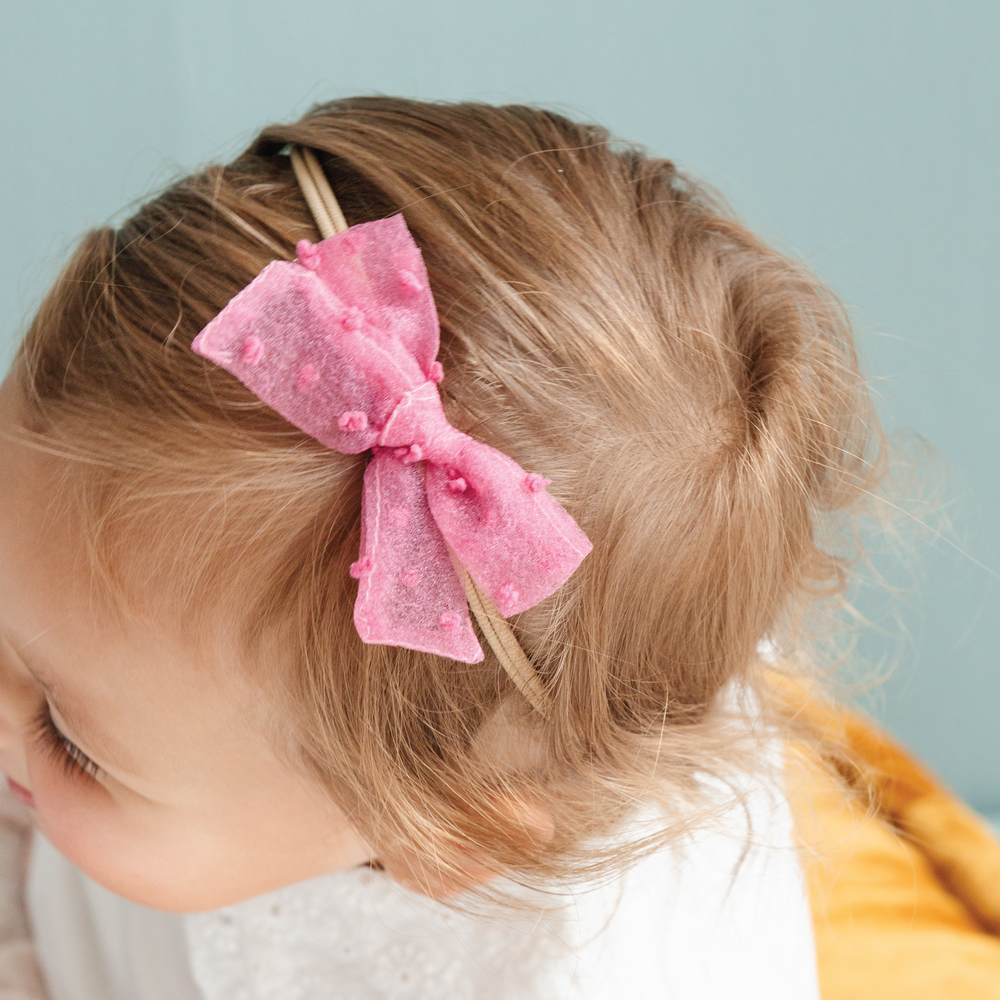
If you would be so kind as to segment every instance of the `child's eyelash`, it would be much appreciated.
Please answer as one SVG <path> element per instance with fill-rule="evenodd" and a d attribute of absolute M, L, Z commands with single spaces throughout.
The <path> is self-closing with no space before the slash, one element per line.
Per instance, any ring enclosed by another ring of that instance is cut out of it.
<path fill-rule="evenodd" d="M 96 778 L 103 773 L 102 769 L 60 731 L 53 720 L 47 702 L 39 712 L 32 725 L 32 735 L 52 756 L 57 757 L 64 766 L 67 773 L 74 774 L 83 773 Z"/>

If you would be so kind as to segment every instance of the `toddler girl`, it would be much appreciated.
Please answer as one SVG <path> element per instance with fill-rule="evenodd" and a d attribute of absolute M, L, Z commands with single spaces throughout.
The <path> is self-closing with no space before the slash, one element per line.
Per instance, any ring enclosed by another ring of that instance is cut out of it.
<path fill-rule="evenodd" d="M 875 429 L 842 309 L 808 272 L 760 242 L 694 181 L 599 130 L 538 109 L 364 98 L 323 105 L 294 125 L 268 128 L 235 163 L 193 174 L 146 204 L 120 228 L 90 232 L 43 305 L 3 389 L 3 506 L 0 512 L 3 769 L 45 836 L 36 842 L 28 902 L 52 998 L 423 997 L 816 996 L 811 926 L 780 777 L 781 754 L 760 649 L 794 644 L 805 606 L 843 586 L 844 566 L 827 536 L 871 484 Z"/>

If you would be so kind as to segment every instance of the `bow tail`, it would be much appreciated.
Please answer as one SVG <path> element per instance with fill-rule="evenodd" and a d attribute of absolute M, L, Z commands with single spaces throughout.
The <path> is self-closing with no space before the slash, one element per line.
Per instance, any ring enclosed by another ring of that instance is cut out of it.
<path fill-rule="evenodd" d="M 544 490 L 548 481 L 537 475 L 529 475 L 507 455 L 469 438 L 454 469 L 431 466 L 427 472 L 427 495 L 430 508 L 441 534 L 478 586 L 492 599 L 503 617 L 509 617 L 537 604 L 561 588 L 593 546 L 565 509 Z M 460 471 L 462 488 L 456 491 L 454 476 Z"/>
<path fill-rule="evenodd" d="M 360 583 L 353 617 L 362 642 L 401 646 L 471 663 L 483 660 L 483 652 L 472 628 L 464 588 L 453 567 L 444 540 L 428 506 L 422 463 L 404 464 L 388 451 L 376 451 L 369 463 L 364 478 L 360 560 L 351 568 Z"/>

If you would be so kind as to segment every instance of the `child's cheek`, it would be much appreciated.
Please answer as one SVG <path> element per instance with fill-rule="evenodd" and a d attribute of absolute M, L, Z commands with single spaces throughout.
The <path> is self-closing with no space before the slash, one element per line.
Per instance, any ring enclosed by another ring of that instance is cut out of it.
<path fill-rule="evenodd" d="M 37 823 L 49 841 L 94 882 L 123 897 L 148 907 L 179 912 L 216 908 L 237 898 L 223 879 L 226 896 L 216 903 L 213 877 L 219 874 L 198 849 L 200 842 L 185 824 L 167 821 L 155 805 L 145 807 L 132 801 L 120 801 L 97 781 L 87 775 L 65 771 L 60 763 L 43 754 L 29 752 L 27 763 Z"/>
<path fill-rule="evenodd" d="M 62 764 L 48 755 L 28 752 L 27 761 L 37 823 L 47 839 L 65 856 L 96 881 L 109 886 L 109 875 L 114 881 L 115 872 L 127 858 L 121 852 L 122 820 L 119 809 L 110 793 L 90 776 L 65 770 Z"/>

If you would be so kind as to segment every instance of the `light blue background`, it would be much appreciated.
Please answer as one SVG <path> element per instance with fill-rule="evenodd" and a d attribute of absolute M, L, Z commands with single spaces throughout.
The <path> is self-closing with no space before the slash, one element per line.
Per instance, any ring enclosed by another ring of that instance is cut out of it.
<path fill-rule="evenodd" d="M 315 101 L 366 91 L 430 98 L 544 102 L 600 121 L 722 188 L 750 224 L 815 267 L 850 305 L 888 427 L 910 426 L 939 449 L 950 470 L 942 511 L 953 523 L 938 536 L 926 530 L 909 542 L 916 568 L 906 568 L 890 541 L 876 544 L 876 564 L 905 595 L 901 603 L 868 585 L 858 595 L 858 607 L 881 625 L 859 639 L 863 662 L 895 661 L 896 673 L 874 698 L 875 710 L 965 796 L 982 809 L 1000 809 L 1000 672 L 998 668 L 1000 536 L 998 345 L 1000 3 L 971 0 L 715 0 L 682 3 L 426 0 L 420 4 L 318 0 L 94 0 L 54 3 L 5 0 L 0 11 L 0 122 L 4 144 L 0 190 L 0 337 L 5 355 L 77 236 L 180 171 L 235 153 L 262 124 L 295 116 Z M 921 511 L 908 488 L 892 494 L 910 514 Z"/>

